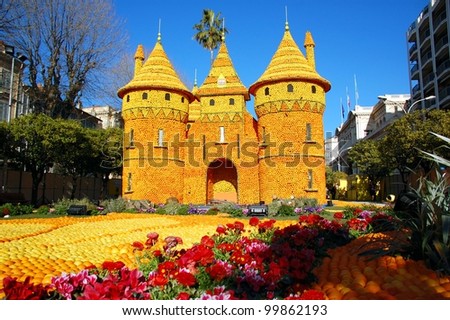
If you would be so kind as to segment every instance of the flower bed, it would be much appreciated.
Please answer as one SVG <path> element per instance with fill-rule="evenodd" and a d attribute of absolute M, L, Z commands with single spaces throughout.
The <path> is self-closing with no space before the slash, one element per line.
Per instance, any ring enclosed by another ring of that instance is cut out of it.
<path fill-rule="evenodd" d="M 280 221 L 251 219 L 239 220 L 218 216 L 169 216 L 134 214 L 110 214 L 106 216 L 82 218 L 67 217 L 52 219 L 11 220 L 0 223 L 0 280 L 3 280 L 4 292 L 8 299 L 276 299 L 450 299 L 450 277 L 439 277 L 419 261 L 407 260 L 400 256 L 384 256 L 370 260 L 357 254 L 369 250 L 367 239 L 390 237 L 398 233 L 374 233 L 381 220 L 390 221 L 389 215 L 355 210 L 352 216 L 337 213 L 331 222 L 315 214 L 301 215 L 298 220 Z"/>

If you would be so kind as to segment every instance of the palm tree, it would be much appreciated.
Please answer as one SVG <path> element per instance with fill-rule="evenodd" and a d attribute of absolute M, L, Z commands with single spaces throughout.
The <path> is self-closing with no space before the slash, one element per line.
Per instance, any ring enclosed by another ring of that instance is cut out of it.
<path fill-rule="evenodd" d="M 193 28 L 198 32 L 194 35 L 194 39 L 201 44 L 204 48 L 209 50 L 211 54 L 211 65 L 213 61 L 213 50 L 219 46 L 222 41 L 222 35 L 229 32 L 224 26 L 223 21 L 220 17 L 220 13 L 216 14 L 210 9 L 203 9 L 203 16 L 199 23 L 195 24 Z"/>

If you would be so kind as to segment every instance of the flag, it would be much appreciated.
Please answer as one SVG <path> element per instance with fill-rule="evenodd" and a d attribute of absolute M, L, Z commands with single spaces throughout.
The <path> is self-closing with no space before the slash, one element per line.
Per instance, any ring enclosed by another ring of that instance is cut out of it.
<path fill-rule="evenodd" d="M 358 105 L 359 95 L 357 85 L 356 75 L 354 73 L 354 78 L 355 94 L 355 105 Z"/>
<path fill-rule="evenodd" d="M 344 106 L 342 102 L 342 97 L 340 101 L 341 103 L 341 118 L 343 123 L 343 119 L 345 118 L 345 113 Z"/>
<path fill-rule="evenodd" d="M 351 108 L 351 104 L 350 97 L 348 93 L 348 87 L 346 87 L 347 104 L 348 112 Z"/>

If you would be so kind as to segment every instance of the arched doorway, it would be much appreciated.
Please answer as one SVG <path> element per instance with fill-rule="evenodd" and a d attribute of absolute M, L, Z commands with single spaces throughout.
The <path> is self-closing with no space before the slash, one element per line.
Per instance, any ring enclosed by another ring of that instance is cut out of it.
<path fill-rule="evenodd" d="M 212 161 L 209 165 L 207 171 L 207 185 L 206 192 L 207 190 L 206 199 L 207 203 L 209 203 L 213 200 L 225 200 L 234 202 L 238 202 L 237 174 L 237 170 L 232 161 L 228 159 L 222 158 Z"/>

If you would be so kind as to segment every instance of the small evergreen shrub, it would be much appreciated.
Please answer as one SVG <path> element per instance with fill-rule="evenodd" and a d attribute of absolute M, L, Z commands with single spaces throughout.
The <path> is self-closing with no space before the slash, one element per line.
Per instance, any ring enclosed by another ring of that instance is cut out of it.
<path fill-rule="evenodd" d="M 283 204 L 283 206 L 282 204 L 278 210 L 277 215 L 280 216 L 293 216 L 295 215 L 294 208 L 292 206 Z"/>
<path fill-rule="evenodd" d="M 105 201 L 101 204 L 104 209 L 103 209 L 102 213 L 121 212 L 125 212 L 127 209 L 127 201 L 120 197 L 119 198 L 113 199 L 109 199 Z"/>
<path fill-rule="evenodd" d="M 36 208 L 36 214 L 41 215 L 45 215 L 49 214 L 50 210 L 49 206 L 45 205 L 41 205 L 37 210 Z"/>

